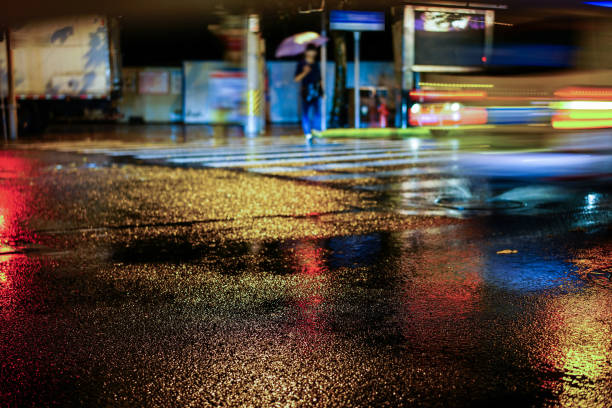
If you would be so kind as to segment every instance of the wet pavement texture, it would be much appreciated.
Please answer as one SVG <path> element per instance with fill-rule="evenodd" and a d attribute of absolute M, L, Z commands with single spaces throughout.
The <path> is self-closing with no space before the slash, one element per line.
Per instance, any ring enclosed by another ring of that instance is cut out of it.
<path fill-rule="evenodd" d="M 612 201 L 607 180 L 582 178 L 580 183 L 545 180 L 503 179 L 465 173 L 453 166 L 453 152 L 445 142 L 419 141 L 429 151 L 418 158 L 445 157 L 445 161 L 415 161 L 414 147 L 395 141 L 335 141 L 311 148 L 292 138 L 267 138 L 255 143 L 205 140 L 185 145 L 167 141 L 57 141 L 21 145 L 0 152 L 0 406 L 582 406 L 607 407 L 612 405 L 612 300 L 610 219 Z M 373 162 L 410 159 L 410 164 L 377 164 Z M 234 166 L 202 165 L 227 161 L 247 163 Z M 172 159 L 200 157 L 200 161 L 173 163 Z M 243 158 L 248 148 L 258 164 Z M 282 165 L 260 161 L 285 160 Z"/>

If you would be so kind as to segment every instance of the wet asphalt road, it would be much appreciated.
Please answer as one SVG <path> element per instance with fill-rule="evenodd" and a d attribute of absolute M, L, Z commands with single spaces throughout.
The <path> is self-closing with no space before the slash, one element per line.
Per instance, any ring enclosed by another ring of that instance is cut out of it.
<path fill-rule="evenodd" d="M 553 182 L 490 179 L 461 174 L 459 170 L 435 160 L 364 165 L 363 150 L 406 158 L 401 146 L 373 143 L 357 146 L 343 140 L 323 149 L 327 156 L 299 146 L 297 140 L 271 138 L 264 149 L 284 148 L 264 160 L 286 159 L 291 148 L 299 161 L 228 166 L 169 163 L 185 145 L 162 143 L 55 142 L 0 151 L 0 406 L 569 406 L 608 407 L 612 405 L 612 301 L 610 220 L 612 199 L 607 181 Z M 238 162 L 245 153 L 242 142 L 188 145 L 188 149 L 211 149 Z M 162 149 L 163 157 L 144 159 L 115 151 Z M 432 142 L 431 157 L 447 148 Z M 343 168 L 305 168 L 344 163 Z"/>

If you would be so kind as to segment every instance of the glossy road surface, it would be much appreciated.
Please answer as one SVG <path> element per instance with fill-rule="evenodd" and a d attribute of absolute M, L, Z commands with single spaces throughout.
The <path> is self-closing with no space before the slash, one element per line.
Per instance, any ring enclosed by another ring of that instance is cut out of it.
<path fill-rule="evenodd" d="M 567 406 L 610 407 L 612 403 L 612 363 L 611 198 L 608 183 L 575 156 L 580 183 L 563 177 L 501 177 L 483 170 L 480 151 L 464 151 L 454 142 L 426 140 L 386 141 L 334 141 L 308 147 L 293 138 L 263 138 L 251 143 L 239 138 L 204 139 L 181 143 L 164 138 L 154 141 L 58 141 L 24 144 L 0 152 L 0 406 L 12 406 Z M 606 155 L 594 155 L 599 168 L 611 165 Z"/>

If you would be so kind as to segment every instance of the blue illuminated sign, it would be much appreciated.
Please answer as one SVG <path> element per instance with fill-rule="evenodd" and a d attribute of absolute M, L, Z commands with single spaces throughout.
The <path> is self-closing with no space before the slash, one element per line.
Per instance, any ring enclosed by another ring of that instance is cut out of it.
<path fill-rule="evenodd" d="M 330 27 L 332 30 L 355 31 L 384 31 L 385 27 L 385 20 L 383 12 L 352 11 L 338 10 L 333 10 L 330 14 Z"/>
<path fill-rule="evenodd" d="M 602 7 L 605 7 L 612 8 L 612 1 L 593 1 L 591 2 L 584 2 L 584 4 Z"/>

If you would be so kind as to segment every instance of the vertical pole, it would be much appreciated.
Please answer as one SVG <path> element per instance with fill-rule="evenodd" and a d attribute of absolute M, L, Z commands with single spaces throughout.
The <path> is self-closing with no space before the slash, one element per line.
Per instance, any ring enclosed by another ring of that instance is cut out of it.
<path fill-rule="evenodd" d="M 121 69 L 122 65 L 120 49 L 120 27 L 118 18 L 114 17 L 109 17 L 107 30 L 109 49 L 110 69 L 108 75 L 110 76 L 111 92 L 116 93 L 121 92 L 121 82 L 122 84 Z"/>
<path fill-rule="evenodd" d="M 360 88 L 359 84 L 360 66 L 360 36 L 361 32 L 355 30 L 354 35 L 354 117 L 354 124 L 355 128 L 360 129 Z"/>
<path fill-rule="evenodd" d="M 6 43 L 7 63 L 7 78 L 8 92 L 7 96 L 8 114 L 9 136 L 10 140 L 17 140 L 17 109 L 14 85 L 13 53 L 12 41 L 11 36 L 10 29 L 7 29 L 5 39 Z"/>
<path fill-rule="evenodd" d="M 414 84 L 413 71 L 413 67 L 415 60 L 415 56 L 414 37 L 415 33 L 414 14 L 414 8 L 411 6 L 405 6 L 404 11 L 402 30 L 402 62 L 401 107 L 401 128 L 408 128 L 408 113 L 410 102 L 410 98 L 409 93 L 412 89 Z"/>
<path fill-rule="evenodd" d="M 266 93 L 266 77 L 267 73 L 265 53 L 266 53 L 265 42 L 260 33 L 257 34 L 258 46 L 258 82 L 259 86 L 258 101 L 257 100 L 259 112 L 258 134 L 264 134 L 266 129 L 266 116 L 267 110 Z"/>
<path fill-rule="evenodd" d="M 247 137 L 253 137 L 257 135 L 259 131 L 259 113 L 258 106 L 260 87 L 259 88 L 258 57 L 258 38 L 257 34 L 259 31 L 259 16 L 255 14 L 250 14 L 247 19 L 246 46 L 246 75 L 247 79 L 246 100 L 246 114 L 245 133 Z"/>
<path fill-rule="evenodd" d="M 393 48 L 395 80 L 395 87 L 393 96 L 395 100 L 395 119 L 394 121 L 395 127 L 402 127 L 402 121 L 401 107 L 402 103 L 402 73 L 403 55 L 402 51 L 403 39 L 403 25 L 404 8 L 400 6 L 391 8 L 394 21 L 392 24 Z"/>
<path fill-rule="evenodd" d="M 326 43 L 323 43 L 321 49 L 321 70 L 320 68 L 323 92 L 321 100 L 321 131 L 326 130 L 327 122 L 327 95 L 326 97 L 327 87 L 326 79 L 327 71 L 327 47 Z M 321 34 L 323 37 L 327 37 L 326 26 L 326 15 L 325 11 L 322 11 L 321 16 Z"/>
<path fill-rule="evenodd" d="M 487 10 L 485 13 L 485 41 L 483 61 L 485 65 L 489 63 L 492 54 L 493 40 L 494 20 L 495 12 L 492 10 Z"/>

